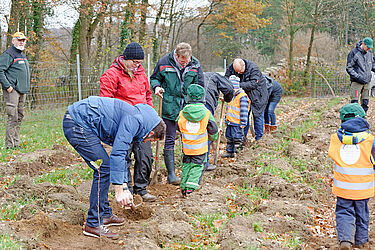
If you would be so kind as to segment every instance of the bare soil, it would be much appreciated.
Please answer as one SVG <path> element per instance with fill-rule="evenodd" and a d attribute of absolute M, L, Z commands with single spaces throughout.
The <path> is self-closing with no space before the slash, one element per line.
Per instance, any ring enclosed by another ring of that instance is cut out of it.
<path fill-rule="evenodd" d="M 219 232 L 210 239 L 215 245 L 214 249 L 248 249 L 254 247 L 269 249 L 288 249 L 280 240 L 270 237 L 270 233 L 284 236 L 292 233 L 303 242 L 306 249 L 338 249 L 334 226 L 334 215 L 335 197 L 331 194 L 332 170 L 323 166 L 331 166 L 327 154 L 330 135 L 336 131 L 339 125 L 339 109 L 348 99 L 327 110 L 328 99 L 296 99 L 292 105 L 279 104 L 277 108 L 278 112 L 278 122 L 287 126 L 286 130 L 267 134 L 258 142 L 249 145 L 233 159 L 226 160 L 220 159 L 216 171 L 206 172 L 201 189 L 186 198 L 182 197 L 178 186 L 166 184 L 165 170 L 161 174 L 159 183 L 148 188 L 149 192 L 159 198 L 156 202 L 144 203 L 139 196 L 135 197 L 136 208 L 132 209 L 124 209 L 117 205 L 111 195 L 110 202 L 114 214 L 125 217 L 127 221 L 126 225 L 110 228 L 121 235 L 119 240 L 98 239 L 84 236 L 82 230 L 86 216 L 91 182 L 87 181 L 76 187 L 46 183 L 33 184 L 34 178 L 53 169 L 69 166 L 82 162 L 81 158 L 75 153 L 62 146 L 56 146 L 52 149 L 42 149 L 36 152 L 19 156 L 11 161 L 0 165 L 0 176 L 4 179 L 16 175 L 20 175 L 15 184 L 0 190 L 0 204 L 26 197 L 36 197 L 36 204 L 22 206 L 15 221 L 0 221 L 0 230 L 12 235 L 30 249 L 148 249 L 169 248 L 182 249 L 180 243 L 188 244 L 197 240 L 197 224 L 192 223 L 195 214 L 237 214 L 222 223 Z M 269 159 L 263 156 L 273 152 L 274 146 L 278 144 L 281 138 L 289 138 L 289 133 L 319 109 L 323 112 L 317 125 L 304 134 L 301 141 L 291 140 L 290 145 L 282 150 L 279 159 Z M 293 170 L 297 176 L 307 182 L 289 182 L 284 179 L 266 172 L 254 175 L 261 166 L 275 166 L 285 172 Z M 256 201 L 246 195 L 234 194 L 234 187 L 245 185 L 262 189 L 269 194 L 268 198 Z M 308 168 L 302 171 L 289 158 L 309 161 Z M 370 237 L 374 238 L 374 211 L 370 212 Z M 374 106 L 371 102 L 368 118 L 369 124 L 374 124 L 373 112 Z M 255 230 L 254 224 L 260 224 L 263 230 Z M 224 153 L 224 145 L 220 145 L 220 153 Z M 314 187 L 310 183 L 319 180 Z M 371 238 L 370 245 L 375 246 L 374 242 Z M 251 214 L 246 213 L 255 207 Z M 373 209 L 373 200 L 369 207 Z"/>

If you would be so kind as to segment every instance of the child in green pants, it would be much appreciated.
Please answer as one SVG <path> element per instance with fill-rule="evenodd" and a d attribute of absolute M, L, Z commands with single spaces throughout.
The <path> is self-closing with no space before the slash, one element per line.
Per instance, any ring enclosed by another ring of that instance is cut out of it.
<path fill-rule="evenodd" d="M 182 135 L 183 153 L 184 153 L 180 187 L 183 195 L 185 196 L 198 189 L 199 187 L 199 179 L 202 173 L 208 150 L 208 140 L 213 141 L 217 139 L 218 129 L 214 118 L 210 111 L 205 107 L 204 102 L 205 91 L 204 88 L 197 84 L 191 84 L 187 90 L 187 105 L 180 112 L 178 119 L 178 128 Z"/>

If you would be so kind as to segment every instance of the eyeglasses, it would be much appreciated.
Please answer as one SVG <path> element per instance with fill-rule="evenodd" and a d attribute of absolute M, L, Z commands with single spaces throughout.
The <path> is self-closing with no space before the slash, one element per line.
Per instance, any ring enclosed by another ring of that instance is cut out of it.
<path fill-rule="evenodd" d="M 131 60 L 134 65 L 140 65 L 142 62 L 142 60 Z"/>

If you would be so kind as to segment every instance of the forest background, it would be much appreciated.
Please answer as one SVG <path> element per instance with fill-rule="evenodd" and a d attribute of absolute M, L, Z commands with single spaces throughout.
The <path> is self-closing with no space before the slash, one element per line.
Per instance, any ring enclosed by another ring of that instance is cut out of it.
<path fill-rule="evenodd" d="M 37 90 L 39 85 L 54 85 L 58 79 L 63 82 L 73 79 L 77 71 L 77 54 L 79 54 L 80 75 L 87 76 L 82 82 L 97 82 L 102 72 L 110 66 L 116 56 L 120 55 L 128 42 L 139 42 L 150 56 L 150 60 L 144 62 L 153 68 L 160 57 L 169 52 L 180 42 L 187 42 L 192 45 L 193 55 L 199 59 L 204 71 L 224 71 L 224 60 L 229 64 L 236 56 L 252 60 L 264 71 L 276 70 L 273 75 L 283 84 L 286 93 L 302 95 L 307 93 L 315 76 L 325 80 L 331 75 L 345 72 L 346 57 L 357 41 L 367 36 L 374 38 L 375 1 L 365 0 L 263 0 L 259 1 L 217 0 L 198 1 L 194 0 L 131 0 L 127 1 L 109 0 L 11 0 L 8 5 L 5 1 L 0 5 L 1 34 L 0 48 L 3 52 L 11 43 L 11 34 L 17 31 L 24 31 L 28 38 L 26 54 L 32 65 L 32 92 Z M 55 16 L 56 9 L 62 6 L 67 6 L 74 12 L 71 26 L 51 26 L 51 20 L 58 23 Z M 41 78 L 41 64 L 43 69 L 56 74 L 51 83 Z M 63 76 L 59 68 L 69 66 L 69 72 Z"/>

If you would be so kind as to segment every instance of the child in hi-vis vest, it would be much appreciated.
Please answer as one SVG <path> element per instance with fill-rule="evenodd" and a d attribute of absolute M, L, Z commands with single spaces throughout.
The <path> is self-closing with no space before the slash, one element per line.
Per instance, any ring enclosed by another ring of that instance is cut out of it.
<path fill-rule="evenodd" d="M 336 228 L 340 249 L 352 249 L 352 247 L 369 248 L 368 244 L 369 238 L 368 230 L 369 226 L 369 211 L 368 204 L 369 198 L 374 196 L 374 157 L 375 153 L 374 142 L 374 136 L 369 133 L 370 124 L 364 119 L 366 114 L 362 107 L 357 103 L 352 103 L 343 106 L 340 111 L 340 118 L 342 123 L 336 134 L 332 134 L 328 154 L 335 161 L 332 193 L 337 196 L 336 209 Z"/>
<path fill-rule="evenodd" d="M 247 95 L 244 90 L 240 86 L 240 78 L 234 75 L 233 75 L 228 78 L 232 82 L 234 89 L 234 95 L 232 100 L 227 106 L 226 118 L 225 119 L 227 127 L 226 126 L 225 136 L 227 140 L 226 153 L 221 156 L 227 158 L 233 158 L 235 153 L 238 149 L 242 149 L 243 145 L 244 133 L 244 129 L 248 122 L 248 116 L 250 108 L 250 101 Z"/>
<path fill-rule="evenodd" d="M 183 148 L 183 162 L 180 187 L 183 195 L 185 196 L 198 189 L 199 187 L 199 180 L 201 176 L 206 158 L 206 154 L 208 151 L 208 140 L 213 141 L 217 139 L 218 128 L 211 112 L 205 107 L 204 102 L 205 91 L 204 88 L 197 84 L 191 84 L 187 90 L 187 105 L 180 111 L 178 119 L 178 128 L 181 133 Z"/>

